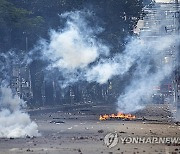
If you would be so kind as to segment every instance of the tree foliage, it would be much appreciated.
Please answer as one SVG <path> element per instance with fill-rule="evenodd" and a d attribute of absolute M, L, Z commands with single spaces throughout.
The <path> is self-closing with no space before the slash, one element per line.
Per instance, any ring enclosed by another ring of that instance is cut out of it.
<path fill-rule="evenodd" d="M 34 16 L 32 12 L 25 9 L 16 7 L 14 4 L 6 0 L 0 0 L 0 38 L 1 42 L 0 42 L 2 51 L 11 48 L 20 48 L 24 49 L 24 44 L 19 42 L 23 42 L 24 37 L 23 35 L 29 31 L 30 32 L 31 32 L 35 31 L 41 27 L 44 21 L 43 17 L 39 16 Z"/>
<path fill-rule="evenodd" d="M 106 43 L 111 47 L 111 53 L 115 54 L 118 52 L 122 52 L 124 47 L 126 43 L 126 39 L 125 39 L 128 35 L 132 35 L 132 31 L 137 21 L 140 16 L 142 8 L 142 0 L 0 0 L 0 51 L 7 51 L 12 48 L 15 48 L 19 51 L 31 50 L 34 46 L 40 37 L 47 39 L 48 35 L 49 29 L 57 29 L 64 24 L 62 20 L 60 20 L 59 15 L 66 12 L 70 11 L 81 10 L 90 10 L 93 14 L 92 18 L 88 19 L 92 25 L 97 24 L 105 30 L 97 36 L 99 38 Z M 63 99 L 67 102 L 67 100 L 72 101 L 69 95 L 70 91 L 74 91 L 75 95 L 74 100 L 79 101 L 87 100 L 108 102 L 115 102 L 114 99 L 116 99 L 118 94 L 128 81 L 129 76 L 127 76 L 126 81 L 120 81 L 121 79 L 116 78 L 111 81 L 107 84 L 103 85 L 99 85 L 95 83 L 83 83 L 74 85 L 67 90 L 62 92 L 61 89 L 57 92 L 59 96 L 63 93 L 64 94 Z M 41 91 L 43 79 L 43 75 L 41 70 L 45 64 L 39 61 L 34 61 L 31 65 L 31 72 L 32 86 L 34 97 L 34 103 L 38 102 L 42 103 L 42 96 Z M 48 101 L 52 103 L 53 91 L 53 82 L 51 82 L 46 85 L 47 92 L 46 96 Z M 110 93 L 107 95 L 103 92 L 109 88 Z M 62 101 L 62 98 L 58 98 L 57 102 Z M 41 81 L 42 82 L 36 82 L 37 79 Z"/>
<path fill-rule="evenodd" d="M 29 48 L 32 48 L 35 42 L 41 37 L 47 37 L 49 29 L 53 28 L 57 28 L 62 24 L 59 18 L 59 14 L 69 11 L 88 9 L 95 13 L 94 22 L 96 22 L 106 30 L 98 37 L 99 37 L 109 43 L 113 48 L 113 52 L 119 52 L 123 47 L 125 37 L 132 34 L 132 30 L 137 21 L 137 19 L 140 15 L 142 7 L 142 0 L 80 0 L 0 0 L 0 28 L 1 42 L 5 43 L 3 46 L 7 48 L 15 48 L 25 49 L 25 43 L 24 41 L 25 37 L 28 37 Z"/>

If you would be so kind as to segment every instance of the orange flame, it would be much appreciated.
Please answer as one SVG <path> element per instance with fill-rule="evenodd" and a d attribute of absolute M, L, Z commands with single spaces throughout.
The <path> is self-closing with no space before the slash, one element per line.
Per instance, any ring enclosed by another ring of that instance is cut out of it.
<path fill-rule="evenodd" d="M 102 120 L 115 119 L 119 119 L 132 120 L 136 118 L 135 115 L 120 113 L 120 112 L 116 114 L 109 114 L 111 115 L 103 114 L 105 115 L 100 115 L 99 120 L 104 121 Z"/>

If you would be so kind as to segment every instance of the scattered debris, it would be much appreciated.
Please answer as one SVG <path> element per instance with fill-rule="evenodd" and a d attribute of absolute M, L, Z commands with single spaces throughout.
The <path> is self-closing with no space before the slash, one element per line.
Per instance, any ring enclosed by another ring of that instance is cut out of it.
<path fill-rule="evenodd" d="M 166 143 L 167 146 L 179 146 L 180 148 L 180 143 Z"/>
<path fill-rule="evenodd" d="M 126 133 L 128 132 L 121 131 L 118 133 Z"/>
<path fill-rule="evenodd" d="M 173 124 L 180 126 L 180 122 L 176 122 Z"/>
<path fill-rule="evenodd" d="M 81 154 L 82 154 L 82 153 L 81 149 L 78 149 L 78 152 Z"/>
<path fill-rule="evenodd" d="M 26 135 L 26 138 L 32 138 L 28 135 Z"/>
<path fill-rule="evenodd" d="M 85 137 L 82 136 L 77 139 L 83 140 L 84 139 L 89 139 L 87 136 Z"/>
<path fill-rule="evenodd" d="M 51 121 L 50 122 L 50 123 L 59 124 L 65 123 L 65 121 L 59 121 L 53 120 Z"/>
<path fill-rule="evenodd" d="M 26 135 L 26 138 L 33 139 L 37 137 L 33 136 Z"/>
<path fill-rule="evenodd" d="M 102 130 L 98 130 L 98 133 L 103 133 L 105 131 L 101 129 Z"/>
<path fill-rule="evenodd" d="M 34 151 L 29 148 L 25 151 L 29 152 L 33 152 Z"/>

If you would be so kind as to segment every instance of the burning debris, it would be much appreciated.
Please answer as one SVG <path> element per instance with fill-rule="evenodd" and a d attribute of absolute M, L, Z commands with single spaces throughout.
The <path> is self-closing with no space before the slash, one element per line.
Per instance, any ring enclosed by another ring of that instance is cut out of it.
<path fill-rule="evenodd" d="M 135 115 L 120 113 L 119 111 L 117 114 L 113 114 L 107 115 L 109 114 L 100 115 L 99 120 L 102 121 L 112 119 L 118 119 L 127 120 L 131 120 L 136 119 L 136 116 Z"/>

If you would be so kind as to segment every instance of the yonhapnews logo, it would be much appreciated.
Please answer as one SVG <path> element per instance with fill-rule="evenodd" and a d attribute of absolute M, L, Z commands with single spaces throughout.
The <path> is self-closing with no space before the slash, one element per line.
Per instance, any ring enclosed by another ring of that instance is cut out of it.
<path fill-rule="evenodd" d="M 118 139 L 118 135 L 115 131 L 114 133 L 109 133 L 104 137 L 104 141 L 105 145 L 109 148 L 112 148 L 118 144 L 118 142 L 124 144 L 180 144 L 180 137 L 152 137 L 154 136 L 149 137 L 145 136 L 147 137 L 119 137 Z"/>
<path fill-rule="evenodd" d="M 120 138 L 121 143 L 125 143 L 124 144 L 126 143 L 139 144 L 180 144 L 180 137 L 156 137 L 150 136 L 152 137 L 120 137 Z"/>
<path fill-rule="evenodd" d="M 108 133 L 104 138 L 104 142 L 107 147 L 111 148 L 117 145 L 118 141 L 119 141 L 117 133 Z"/>

